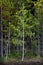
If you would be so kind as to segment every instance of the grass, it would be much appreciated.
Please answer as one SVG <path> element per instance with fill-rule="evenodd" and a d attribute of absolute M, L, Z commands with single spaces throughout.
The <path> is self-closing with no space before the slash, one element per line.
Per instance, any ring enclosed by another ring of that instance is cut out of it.
<path fill-rule="evenodd" d="M 0 57 L 0 63 L 3 62 L 3 58 Z"/>
<path fill-rule="evenodd" d="M 12 61 L 21 61 L 22 60 L 22 56 L 21 53 L 16 53 L 18 52 L 14 53 L 13 53 L 7 56 L 4 56 L 2 59 L 0 56 L 0 62 L 4 62 L 3 61 L 5 62 Z M 35 55 L 37 54 L 32 55 L 32 52 L 30 52 L 26 54 L 24 61 L 37 61 L 35 60 L 40 61 L 41 58 L 42 60 L 42 57 Z"/>

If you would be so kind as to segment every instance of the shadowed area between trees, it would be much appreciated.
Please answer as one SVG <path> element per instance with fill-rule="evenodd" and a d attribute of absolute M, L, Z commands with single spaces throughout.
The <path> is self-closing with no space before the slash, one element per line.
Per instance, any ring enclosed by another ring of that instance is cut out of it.
<path fill-rule="evenodd" d="M 11 63 L 0 63 L 0 65 L 43 65 L 43 62 L 13 62 Z"/>

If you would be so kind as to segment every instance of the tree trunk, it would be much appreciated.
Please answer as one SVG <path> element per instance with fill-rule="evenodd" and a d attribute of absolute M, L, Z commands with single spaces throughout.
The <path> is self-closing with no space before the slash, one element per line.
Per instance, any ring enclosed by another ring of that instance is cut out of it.
<path fill-rule="evenodd" d="M 6 43 L 5 55 L 7 55 L 5 57 L 5 61 L 9 60 L 8 59 L 8 43 Z"/>
<path fill-rule="evenodd" d="M 41 18 L 42 18 L 41 27 L 41 54 L 43 57 L 43 17 L 42 19 L 43 15 Z"/>
<path fill-rule="evenodd" d="M 38 56 L 40 56 L 40 37 L 38 33 Z"/>
<path fill-rule="evenodd" d="M 10 54 L 10 26 L 9 29 L 8 39 L 9 51 L 9 56 Z M 10 25 L 10 24 L 9 23 L 9 25 Z"/>
<path fill-rule="evenodd" d="M 22 62 L 24 59 L 24 22 L 23 24 L 23 43 L 22 54 Z"/>
<path fill-rule="evenodd" d="M 3 59 L 3 31 L 2 33 L 3 29 L 2 20 L 2 6 L 1 8 L 1 56 Z"/>

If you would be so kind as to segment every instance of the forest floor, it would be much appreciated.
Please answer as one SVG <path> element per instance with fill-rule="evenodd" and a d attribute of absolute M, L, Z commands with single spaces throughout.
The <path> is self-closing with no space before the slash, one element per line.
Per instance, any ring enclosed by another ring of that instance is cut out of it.
<path fill-rule="evenodd" d="M 35 61 L 31 62 L 26 62 L 22 61 L 24 62 L 16 62 L 4 63 L 0 63 L 0 65 L 43 65 L 43 62 L 33 62 Z"/>
<path fill-rule="evenodd" d="M 3 61 L 5 62 L 0 63 L 0 65 L 43 65 L 43 58 L 29 58 L 31 59 L 25 58 L 24 61 L 22 61 L 19 59 L 13 59 L 7 62 Z"/>

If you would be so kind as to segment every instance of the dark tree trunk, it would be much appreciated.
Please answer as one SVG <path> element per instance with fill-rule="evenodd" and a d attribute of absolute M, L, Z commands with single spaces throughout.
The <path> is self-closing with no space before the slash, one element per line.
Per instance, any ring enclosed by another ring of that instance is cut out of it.
<path fill-rule="evenodd" d="M 0 20 L 1 32 L 1 57 L 3 57 L 3 30 L 2 19 L 2 7 L 0 7 L 0 11 L 1 9 L 0 13 L 1 17 Z"/>

